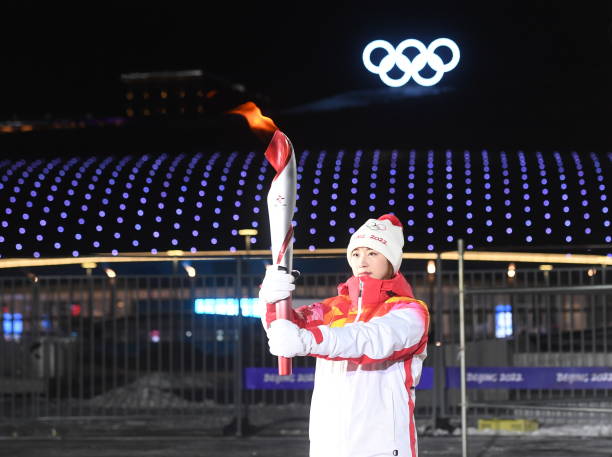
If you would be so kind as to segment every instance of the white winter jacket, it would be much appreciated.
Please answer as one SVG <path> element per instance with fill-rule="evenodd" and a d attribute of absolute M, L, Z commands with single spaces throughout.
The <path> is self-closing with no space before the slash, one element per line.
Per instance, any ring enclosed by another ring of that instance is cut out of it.
<path fill-rule="evenodd" d="M 316 342 L 310 355 L 317 357 L 314 388 L 310 414 L 310 457 L 365 457 L 386 456 L 417 457 L 417 435 L 414 421 L 415 387 L 419 381 L 426 349 L 430 315 L 425 304 L 412 298 L 412 288 L 399 272 L 391 280 L 352 277 L 338 287 L 339 295 L 295 310 L 294 322 L 314 334 Z M 268 306 L 267 321 L 274 320 L 274 306 Z"/>

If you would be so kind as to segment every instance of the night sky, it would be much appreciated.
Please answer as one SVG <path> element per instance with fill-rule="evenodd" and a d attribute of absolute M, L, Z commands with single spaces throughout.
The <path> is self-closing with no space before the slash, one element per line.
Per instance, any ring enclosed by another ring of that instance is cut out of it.
<path fill-rule="evenodd" d="M 612 55 L 610 2 L 586 2 L 582 4 L 558 2 L 514 2 L 502 1 L 465 5 L 461 2 L 426 2 L 426 7 L 413 2 L 386 2 L 380 5 L 370 2 L 347 2 L 347 6 L 294 6 L 272 7 L 205 6 L 201 11 L 174 5 L 163 8 L 107 8 L 100 11 L 74 12 L 35 9 L 7 10 L 0 20 L 0 35 L 3 44 L 2 115 L 51 112 L 110 109 L 112 101 L 107 98 L 115 89 L 120 73 L 200 68 L 270 97 L 274 108 L 293 106 L 346 91 L 379 87 L 380 81 L 362 68 L 361 51 L 370 40 L 384 38 L 394 44 L 412 36 L 428 43 L 439 36 L 448 36 L 460 44 L 462 59 L 458 68 L 444 80 L 459 91 L 523 92 L 523 100 L 537 103 L 539 97 L 558 97 L 560 105 L 576 107 L 609 97 Z"/>

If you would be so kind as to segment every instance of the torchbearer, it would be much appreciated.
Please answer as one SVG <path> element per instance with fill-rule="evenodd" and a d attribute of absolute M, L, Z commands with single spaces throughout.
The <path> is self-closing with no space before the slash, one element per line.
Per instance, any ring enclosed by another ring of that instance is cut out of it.
<path fill-rule="evenodd" d="M 267 331 L 271 354 L 284 357 L 307 356 L 316 357 L 315 381 L 311 402 L 309 432 L 311 457 L 377 457 L 386 456 L 417 457 L 417 436 L 414 413 L 416 395 L 415 388 L 420 379 L 428 341 L 429 313 L 426 304 L 414 298 L 411 286 L 400 272 L 404 239 L 402 225 L 396 215 L 387 214 L 369 219 L 350 237 L 346 253 L 353 275 L 338 287 L 338 295 L 292 310 L 291 320 L 278 318 L 273 307 L 268 306 L 265 321 L 271 325 Z M 259 293 L 261 305 L 287 297 L 293 289 L 293 276 L 268 269 Z"/>
<path fill-rule="evenodd" d="M 264 155 L 276 171 L 267 196 L 273 265 L 268 268 L 275 271 L 276 276 L 287 275 L 293 277 L 292 263 L 293 231 L 292 220 L 295 208 L 296 196 L 296 165 L 293 147 L 289 139 L 274 123 L 271 119 L 262 115 L 258 107 L 253 102 L 248 102 L 229 112 L 243 115 L 247 120 L 251 128 L 260 138 L 265 139 L 272 135 Z M 292 304 L 291 291 L 295 288 L 291 280 L 290 290 L 287 290 L 288 294 L 275 300 L 273 296 L 268 303 L 274 304 L 276 316 L 280 319 L 291 319 Z M 290 358 L 278 356 L 278 374 L 284 376 L 292 374 L 292 366 Z"/>

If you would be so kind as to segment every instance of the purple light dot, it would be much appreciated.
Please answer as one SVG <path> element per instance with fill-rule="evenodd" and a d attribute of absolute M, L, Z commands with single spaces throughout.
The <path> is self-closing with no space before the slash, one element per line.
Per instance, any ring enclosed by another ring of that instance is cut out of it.
<path fill-rule="evenodd" d="M 218 242 L 219 241 L 215 238 L 213 238 L 210 240 L 211 244 L 216 245 Z"/>
<path fill-rule="evenodd" d="M 335 237 L 333 236 L 329 236 L 329 242 L 333 242 L 331 243 L 335 242 Z"/>
<path fill-rule="evenodd" d="M 158 231 L 154 231 L 153 233 L 153 237 L 155 238 L 159 238 L 160 234 Z"/>
<path fill-rule="evenodd" d="M 42 226 L 46 226 L 47 223 L 46 220 L 42 219 L 40 221 L 40 225 Z"/>
<path fill-rule="evenodd" d="M 428 251 L 433 251 L 434 249 L 434 245 L 430 244 L 427 247 Z"/>
<path fill-rule="evenodd" d="M 493 240 L 493 236 L 489 235 L 486 237 L 486 241 L 488 242 L 492 242 Z"/>
<path fill-rule="evenodd" d="M 18 242 L 15 246 L 16 250 L 22 250 L 23 246 L 19 243 Z"/>
<path fill-rule="evenodd" d="M 552 229 L 549 227 L 548 226 L 545 230 L 546 235 L 547 234 L 551 234 L 552 233 Z"/>
<path fill-rule="evenodd" d="M 136 247 L 140 244 L 139 243 L 137 240 L 133 240 L 132 243 L 133 246 Z"/>
<path fill-rule="evenodd" d="M 111 252 L 111 253 L 113 256 L 117 256 L 118 254 L 118 250 L 114 249 Z"/>
<path fill-rule="evenodd" d="M 509 228 L 506 228 L 506 233 L 508 234 L 512 234 L 513 231 L 511 227 L 507 227 Z"/>
<path fill-rule="evenodd" d="M 40 234 L 39 234 L 36 236 L 36 240 L 39 241 L 39 242 L 43 240 L 43 236 Z"/>
<path fill-rule="evenodd" d="M 57 242 L 55 242 L 54 245 L 55 249 L 60 249 L 61 247 L 61 243 Z"/>

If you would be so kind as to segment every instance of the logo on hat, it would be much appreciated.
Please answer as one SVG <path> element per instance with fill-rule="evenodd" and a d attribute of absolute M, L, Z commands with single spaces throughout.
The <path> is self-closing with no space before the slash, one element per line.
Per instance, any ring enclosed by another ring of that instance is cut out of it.
<path fill-rule="evenodd" d="M 372 230 L 383 231 L 385 231 L 387 228 L 385 224 L 381 222 L 375 221 L 374 221 L 367 223 L 365 226 Z"/>

